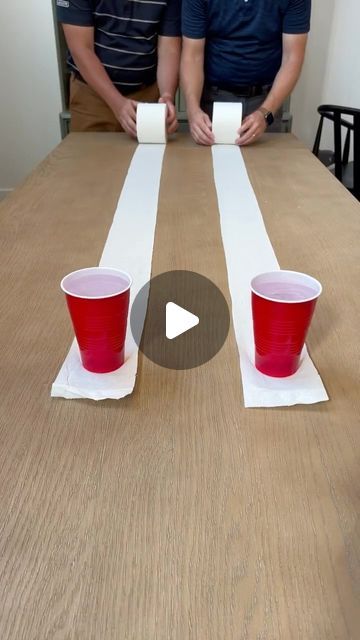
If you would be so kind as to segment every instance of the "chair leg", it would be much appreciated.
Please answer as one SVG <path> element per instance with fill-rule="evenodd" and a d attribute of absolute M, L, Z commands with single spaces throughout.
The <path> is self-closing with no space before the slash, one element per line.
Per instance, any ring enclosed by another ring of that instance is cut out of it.
<path fill-rule="evenodd" d="M 320 144 L 321 134 L 322 134 L 323 122 L 324 117 L 322 116 L 321 116 L 317 131 L 315 140 L 312 152 L 316 156 L 318 156 Z"/>
<path fill-rule="evenodd" d="M 342 161 L 344 166 L 348 164 L 349 159 L 350 143 L 350 134 L 351 132 L 349 128 L 346 135 L 346 136 L 343 153 L 343 156 Z"/>
<path fill-rule="evenodd" d="M 360 200 L 360 113 L 356 113 L 354 116 L 354 177 L 354 194 L 356 198 Z"/>
<path fill-rule="evenodd" d="M 338 180 L 342 181 L 342 152 L 341 129 L 341 116 L 340 112 L 334 114 L 334 140 L 335 162 L 335 175 Z"/>

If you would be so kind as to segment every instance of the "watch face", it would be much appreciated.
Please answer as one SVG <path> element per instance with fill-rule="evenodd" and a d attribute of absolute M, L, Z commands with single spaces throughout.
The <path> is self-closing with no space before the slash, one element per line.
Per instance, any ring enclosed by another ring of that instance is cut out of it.
<path fill-rule="evenodd" d="M 268 126 L 269 126 L 274 123 L 274 118 L 273 114 L 269 111 L 265 116 L 265 119 Z"/>

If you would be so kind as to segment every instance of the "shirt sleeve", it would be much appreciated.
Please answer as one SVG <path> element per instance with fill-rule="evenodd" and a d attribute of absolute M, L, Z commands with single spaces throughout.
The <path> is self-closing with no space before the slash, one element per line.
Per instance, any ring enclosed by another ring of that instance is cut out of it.
<path fill-rule="evenodd" d="M 290 34 L 299 34 L 308 33 L 310 30 L 311 0 L 289 0 L 287 8 L 284 15 L 283 24 L 283 33 Z"/>
<path fill-rule="evenodd" d="M 183 0 L 182 5 L 182 32 L 184 36 L 194 39 L 200 39 L 205 38 L 207 25 L 206 16 L 206 0 Z"/>
<path fill-rule="evenodd" d="M 173 37 L 181 37 L 181 0 L 168 0 L 166 8 L 160 26 L 159 31 L 159 35 Z"/>
<path fill-rule="evenodd" d="M 92 0 L 56 0 L 56 12 L 58 21 L 67 24 L 82 26 L 93 26 L 94 24 L 92 5 Z"/>

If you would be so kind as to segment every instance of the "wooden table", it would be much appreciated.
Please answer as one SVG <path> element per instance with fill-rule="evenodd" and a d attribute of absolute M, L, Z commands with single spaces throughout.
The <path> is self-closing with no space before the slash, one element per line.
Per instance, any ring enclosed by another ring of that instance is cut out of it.
<path fill-rule="evenodd" d="M 233 330 L 219 354 L 203 367 L 187 371 L 164 370 L 141 356 L 135 393 L 121 402 L 50 399 L 50 388 L 71 342 L 72 333 L 59 282 L 66 272 L 98 263 L 135 144 L 120 134 L 72 134 L 27 179 L 0 207 L 1 278 L 0 557 L 0 639 L 7 640 L 347 640 L 360 638 L 359 416 L 360 206 L 323 166 L 291 135 L 271 135 L 243 153 L 281 267 L 310 272 L 325 286 L 307 343 L 331 398 L 328 403 L 279 409 L 244 409 L 238 356 Z M 185 136 L 168 145 L 164 162 L 153 261 L 153 275 L 176 268 L 195 270 L 208 276 L 229 296 L 209 149 L 197 147 Z"/>

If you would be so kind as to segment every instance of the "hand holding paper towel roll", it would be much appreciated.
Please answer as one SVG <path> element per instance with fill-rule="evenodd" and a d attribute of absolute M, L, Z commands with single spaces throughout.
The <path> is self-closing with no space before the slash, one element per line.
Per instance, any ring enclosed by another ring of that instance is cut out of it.
<path fill-rule="evenodd" d="M 212 129 L 215 140 L 215 144 L 235 144 L 235 141 L 238 137 L 238 131 L 242 122 L 242 102 L 231 102 L 227 103 L 223 102 L 214 102 L 213 109 Z"/>
<path fill-rule="evenodd" d="M 166 104 L 162 103 L 139 103 L 137 107 L 137 137 L 139 143 L 161 144 L 165 144 L 167 140 L 166 129 Z"/>

